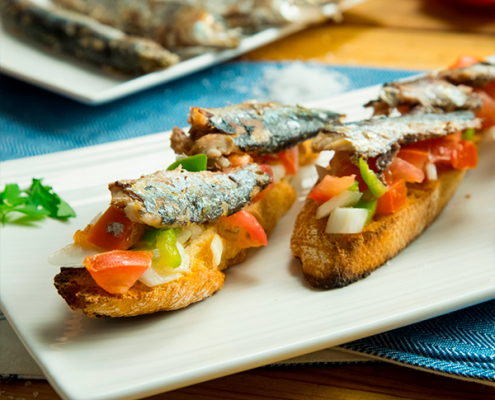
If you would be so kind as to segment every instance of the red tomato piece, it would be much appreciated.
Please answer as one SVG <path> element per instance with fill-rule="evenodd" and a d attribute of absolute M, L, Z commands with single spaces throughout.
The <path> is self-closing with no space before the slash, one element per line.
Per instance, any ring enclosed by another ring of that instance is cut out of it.
<path fill-rule="evenodd" d="M 230 161 L 232 169 L 233 168 L 248 164 L 253 162 L 253 158 L 250 155 L 246 154 L 232 154 L 228 156 L 228 160 Z"/>
<path fill-rule="evenodd" d="M 495 82 L 491 82 L 491 83 L 487 85 L 482 88 L 491 98 L 495 100 Z"/>
<path fill-rule="evenodd" d="M 256 247 L 268 244 L 266 234 L 263 228 L 252 214 L 242 210 L 228 217 L 224 217 L 220 220 L 224 223 L 236 226 L 241 228 L 241 234 L 238 241 L 239 247 L 245 248 L 248 247 Z M 242 235 L 242 230 L 249 235 L 247 237 Z"/>
<path fill-rule="evenodd" d="M 115 250 L 86 257 L 84 261 L 84 265 L 98 285 L 108 292 L 114 294 L 121 294 L 127 292 L 136 282 L 147 269 L 151 266 L 153 253 L 148 251 L 127 251 Z"/>
<path fill-rule="evenodd" d="M 452 162 L 452 166 L 456 169 L 473 169 L 477 166 L 478 160 L 477 147 L 473 142 L 469 141 L 461 141 L 458 146 L 453 152 Z"/>
<path fill-rule="evenodd" d="M 429 158 L 429 154 L 427 150 L 417 149 L 406 147 L 402 147 L 397 156 L 403 160 L 408 162 L 408 163 L 413 165 L 421 170 L 423 170 Z"/>
<path fill-rule="evenodd" d="M 407 190 L 406 185 L 404 180 L 398 180 L 390 185 L 388 191 L 382 196 L 378 199 L 376 213 L 379 214 L 391 214 L 396 212 L 406 204 L 407 198 Z"/>
<path fill-rule="evenodd" d="M 359 184 L 359 188 L 360 192 L 365 192 L 368 188 L 362 177 L 358 166 L 355 165 L 350 161 L 349 154 L 345 152 L 336 152 L 330 163 L 332 174 L 338 177 L 342 177 L 354 175 L 356 176 L 356 180 Z"/>
<path fill-rule="evenodd" d="M 400 158 L 396 157 L 393 161 L 389 168 L 390 173 L 391 172 L 393 181 L 402 180 L 406 182 L 413 182 L 420 183 L 424 181 L 425 177 L 425 173 L 420 169 L 404 160 Z"/>
<path fill-rule="evenodd" d="M 474 91 L 480 95 L 482 99 L 483 105 L 481 109 L 475 113 L 477 118 L 483 118 L 482 126 L 485 130 L 495 125 L 495 100 L 487 94 L 484 90 L 480 89 L 474 89 Z"/>
<path fill-rule="evenodd" d="M 462 55 L 451 65 L 450 65 L 449 69 L 453 69 L 457 68 L 466 67 L 477 63 L 482 60 L 481 59 L 477 57 L 469 55 Z"/>
<path fill-rule="evenodd" d="M 280 152 L 277 156 L 280 161 L 284 166 L 286 170 L 286 175 L 296 175 L 299 164 L 299 153 L 298 146 L 294 146 L 288 150 Z"/>
<path fill-rule="evenodd" d="M 126 250 L 136 243 L 144 233 L 146 225 L 133 222 L 129 220 L 122 209 L 114 206 L 110 206 L 94 225 L 88 227 L 83 231 L 77 231 L 74 237 L 74 243 L 84 245 L 88 243 L 104 250 Z"/>
<path fill-rule="evenodd" d="M 327 175 L 310 193 L 308 197 L 312 199 L 321 203 L 325 203 L 327 201 L 331 198 L 341 193 L 347 189 L 352 186 L 355 180 L 355 175 L 348 176 L 344 177 L 338 177 Z"/>
<path fill-rule="evenodd" d="M 269 192 L 275 187 L 275 184 L 273 180 L 273 171 L 271 166 L 266 164 L 260 164 L 259 166 L 262 171 L 269 174 L 272 179 L 272 180 L 268 187 L 261 192 L 256 196 L 253 198 L 253 202 L 256 202 L 261 200 L 266 197 Z"/>

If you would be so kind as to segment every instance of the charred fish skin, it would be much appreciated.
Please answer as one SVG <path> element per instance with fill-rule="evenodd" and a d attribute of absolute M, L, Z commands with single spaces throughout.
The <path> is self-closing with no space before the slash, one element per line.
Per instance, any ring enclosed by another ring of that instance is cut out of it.
<path fill-rule="evenodd" d="M 363 121 L 347 123 L 329 130 L 322 130 L 314 140 L 312 146 L 314 151 L 334 150 L 351 152 L 351 161 L 357 162 L 361 156 L 366 159 L 382 156 L 379 167 L 383 172 L 391 163 L 400 146 L 427 139 L 441 137 L 471 128 L 477 129 L 481 128 L 481 120 L 475 117 L 474 113 L 467 111 L 458 111 L 453 113 L 435 114 L 427 114 L 419 113 L 390 118 L 391 117 L 378 117 Z"/>
<path fill-rule="evenodd" d="M 234 48 L 238 46 L 241 35 L 239 31 L 234 29 L 228 29 L 221 17 L 208 12 L 203 8 L 193 5 L 189 1 L 169 0 L 158 1 L 154 0 L 53 0 L 58 6 L 87 15 L 102 23 L 112 26 L 128 34 L 149 38 L 169 49 L 175 50 L 182 47 L 196 46 L 214 48 Z"/>
<path fill-rule="evenodd" d="M 422 112 L 449 112 L 461 110 L 479 110 L 482 106 L 482 102 L 481 98 L 471 87 L 463 85 L 456 86 L 442 79 L 429 76 L 411 81 L 399 82 L 393 82 L 385 84 L 380 91 L 379 96 L 379 100 L 372 101 L 366 104 L 365 107 L 373 107 L 375 111 L 373 115 L 388 115 L 392 110 L 404 105 L 421 108 Z"/>
<path fill-rule="evenodd" d="M 190 172 L 178 169 L 173 171 L 159 171 L 153 174 L 143 176 L 139 179 L 118 181 L 109 185 L 112 196 L 112 204 L 123 209 L 132 221 L 142 223 L 159 228 L 179 227 L 194 224 L 201 224 L 218 220 L 222 216 L 229 216 L 239 211 L 252 202 L 252 199 L 270 184 L 271 180 L 270 176 L 261 170 L 257 163 L 233 169 L 229 172 Z"/>
<path fill-rule="evenodd" d="M 495 64 L 490 62 L 485 61 L 483 62 L 479 62 L 470 66 L 463 67 L 439 71 L 437 74 L 438 77 L 446 80 L 455 85 L 463 84 L 478 87 L 484 86 L 495 81 Z"/>
<path fill-rule="evenodd" d="M 247 102 L 242 104 L 215 109 L 192 107 L 188 121 L 191 125 L 190 136 L 195 141 L 208 141 L 207 134 L 216 134 L 215 139 L 220 135 L 224 135 L 240 151 L 248 153 L 261 155 L 274 154 L 292 147 L 315 136 L 324 127 L 336 123 L 340 123 L 341 115 L 328 110 L 318 109 L 307 109 L 303 107 L 282 105 L 274 102 L 265 103 Z M 199 147 L 208 148 L 208 143 L 202 143 Z"/>
<path fill-rule="evenodd" d="M 101 67 L 129 74 L 138 75 L 163 69 L 175 64 L 179 61 L 178 57 L 152 41 L 128 36 L 117 30 L 98 23 L 76 13 L 54 8 L 43 7 L 26 0 L 4 0 L 2 7 L 2 18 L 7 26 L 55 50 L 62 51 L 84 61 L 88 61 Z"/>

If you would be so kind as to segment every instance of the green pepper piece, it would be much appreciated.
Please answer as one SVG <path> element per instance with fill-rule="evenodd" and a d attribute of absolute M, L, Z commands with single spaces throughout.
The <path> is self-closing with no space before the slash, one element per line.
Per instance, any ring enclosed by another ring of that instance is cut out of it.
<path fill-rule="evenodd" d="M 204 154 L 199 154 L 190 157 L 179 160 L 171 164 L 167 169 L 168 171 L 175 170 L 181 164 L 182 168 L 188 171 L 193 172 L 205 171 L 207 168 L 207 156 Z"/>
<path fill-rule="evenodd" d="M 369 224 L 371 221 L 376 212 L 378 199 L 375 198 L 371 196 L 368 196 L 364 195 L 360 200 L 354 207 L 355 208 L 367 209 L 368 211 L 368 216 L 365 223 L 365 226 Z"/>
<path fill-rule="evenodd" d="M 157 265 L 158 270 L 160 268 L 169 267 L 174 269 L 178 267 L 182 264 L 182 259 L 179 251 L 177 247 L 176 234 L 176 229 L 165 229 L 158 235 L 156 243 L 160 255 L 160 259 Z"/>
<path fill-rule="evenodd" d="M 366 161 L 362 158 L 360 158 L 359 163 L 360 172 L 363 179 L 372 193 L 376 198 L 379 198 L 385 194 L 388 190 L 388 189 L 379 179 L 376 175 L 369 167 Z"/>
<path fill-rule="evenodd" d="M 354 182 L 350 187 L 345 190 L 350 191 L 358 192 L 359 190 L 359 183 L 356 181 L 354 181 Z"/>
<path fill-rule="evenodd" d="M 138 243 L 134 246 L 133 245 L 133 249 L 155 249 L 156 247 L 156 243 L 157 239 L 160 234 L 160 233 L 164 231 L 164 229 L 158 229 L 150 227 L 149 227 L 140 239 Z"/>
<path fill-rule="evenodd" d="M 472 128 L 465 130 L 462 134 L 462 140 L 472 141 L 474 139 L 475 135 L 475 129 L 473 128 Z"/>

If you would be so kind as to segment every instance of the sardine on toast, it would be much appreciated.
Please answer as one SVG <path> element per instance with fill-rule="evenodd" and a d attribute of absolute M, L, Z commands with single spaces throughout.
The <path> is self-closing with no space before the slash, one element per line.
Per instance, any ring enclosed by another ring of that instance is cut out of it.
<path fill-rule="evenodd" d="M 436 76 L 456 85 L 463 84 L 478 87 L 485 86 L 492 82 L 495 82 L 495 64 L 487 61 L 481 61 L 479 62 L 468 66 L 442 70 L 435 74 Z"/>
<path fill-rule="evenodd" d="M 257 156 L 274 155 L 291 148 L 317 135 L 318 131 L 326 126 L 340 123 L 341 115 L 328 110 L 316 109 L 309 109 L 299 106 L 287 106 L 272 102 L 266 103 L 246 102 L 241 104 L 218 108 L 191 108 L 188 122 L 192 125 L 188 135 L 178 128 L 174 129 L 171 140 L 173 149 L 179 154 L 206 154 L 208 158 L 218 163 L 222 167 L 231 165 L 226 159 L 230 154 L 243 153 Z"/>
<path fill-rule="evenodd" d="M 0 6 L 3 22 L 10 28 L 55 50 L 60 50 L 77 58 L 107 69 L 135 75 L 147 73 L 163 69 L 176 64 L 179 60 L 178 56 L 168 51 L 158 44 L 150 40 L 125 35 L 120 31 L 99 23 L 80 14 L 54 7 L 44 7 L 27 0 L 4 0 Z"/>
<path fill-rule="evenodd" d="M 481 121 L 470 111 L 459 111 L 443 114 L 411 114 L 398 117 L 379 117 L 368 120 L 345 124 L 320 133 L 314 141 L 314 146 L 318 151 L 331 150 L 336 151 L 328 167 L 318 169 L 319 178 L 298 215 L 291 241 L 292 254 L 301 262 L 304 276 L 312 286 L 327 289 L 345 286 L 364 278 L 398 254 L 414 241 L 439 215 L 455 192 L 468 170 L 476 167 L 478 160 L 476 140 L 476 130 L 481 127 Z"/>

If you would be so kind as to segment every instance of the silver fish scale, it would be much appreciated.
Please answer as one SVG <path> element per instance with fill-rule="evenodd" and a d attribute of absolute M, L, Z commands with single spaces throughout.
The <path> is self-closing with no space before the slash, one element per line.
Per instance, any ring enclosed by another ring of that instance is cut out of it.
<path fill-rule="evenodd" d="M 406 144 L 431 138 L 440 137 L 470 128 L 481 128 L 481 123 L 472 112 L 463 111 L 443 114 L 426 114 L 420 113 L 391 118 L 382 117 L 335 126 L 330 130 L 321 132 L 313 142 L 314 151 L 333 150 L 337 151 L 341 150 L 351 152 L 366 158 L 379 156 L 391 151 L 394 145 Z"/>
<path fill-rule="evenodd" d="M 210 123 L 221 132 L 233 135 L 232 140 L 239 149 L 245 152 L 257 152 L 261 154 L 273 154 L 292 147 L 303 141 L 315 136 L 319 130 L 332 123 L 339 121 L 341 115 L 331 111 L 319 109 L 308 109 L 298 106 L 283 106 L 276 103 L 271 103 L 267 106 L 253 104 L 251 109 L 243 109 L 238 106 L 234 106 L 217 109 L 206 109 L 214 115 L 210 118 Z M 239 129 L 244 129 L 246 133 L 240 133 Z M 253 121 L 260 121 L 258 127 Z"/>
<path fill-rule="evenodd" d="M 176 227 L 216 221 L 223 215 L 231 215 L 239 211 L 252 201 L 252 197 L 268 186 L 271 181 L 269 175 L 263 172 L 257 164 L 251 164 L 242 168 L 238 168 L 228 173 L 216 172 L 159 171 L 135 180 L 119 181 L 109 186 L 112 193 L 112 203 L 124 209 L 130 218 L 136 222 L 140 222 L 157 227 Z M 139 210 L 136 215 L 130 215 L 125 207 L 130 204 L 140 204 Z"/>

